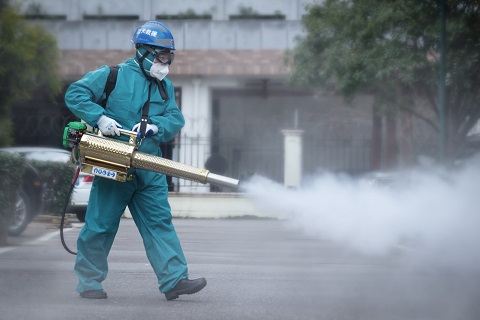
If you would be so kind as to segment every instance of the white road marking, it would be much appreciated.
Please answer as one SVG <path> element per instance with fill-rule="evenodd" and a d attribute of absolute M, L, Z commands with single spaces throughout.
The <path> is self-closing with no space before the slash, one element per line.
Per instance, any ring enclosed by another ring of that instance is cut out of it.
<path fill-rule="evenodd" d="M 5 248 L 0 248 L 0 254 L 10 251 L 14 249 L 14 247 L 3 247 Z"/>
<path fill-rule="evenodd" d="M 40 237 L 36 239 L 25 243 L 27 245 L 33 245 L 37 244 L 41 242 L 47 241 L 56 236 L 60 234 L 60 231 L 55 231 L 50 233 L 49 233 Z M 0 254 L 5 253 L 19 247 L 15 246 L 17 247 L 6 247 L 0 248 Z M 73 229 L 71 228 L 67 229 L 64 229 L 63 233 L 65 233 L 69 231 Z"/>

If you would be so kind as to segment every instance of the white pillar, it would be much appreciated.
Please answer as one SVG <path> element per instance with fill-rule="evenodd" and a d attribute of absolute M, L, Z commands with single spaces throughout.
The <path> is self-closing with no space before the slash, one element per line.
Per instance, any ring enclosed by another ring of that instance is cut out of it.
<path fill-rule="evenodd" d="M 70 21 L 74 21 L 81 20 L 83 19 L 82 14 L 83 8 L 82 3 L 83 5 L 83 1 L 77 0 L 71 0 L 65 4 L 69 8 L 66 10 L 67 16 L 67 20 Z"/>
<path fill-rule="evenodd" d="M 207 159 L 210 154 L 211 125 L 210 124 L 211 119 L 210 112 L 210 90 L 208 85 L 203 79 L 198 77 L 184 82 L 178 81 L 173 83 L 182 88 L 182 112 L 185 118 L 186 123 L 182 131 L 182 138 L 185 145 L 181 147 L 179 157 L 179 162 L 193 166 L 203 168 Z M 209 184 L 204 185 L 199 183 L 183 180 L 180 184 L 179 192 L 208 192 L 210 188 Z"/>
<path fill-rule="evenodd" d="M 301 184 L 302 170 L 302 140 L 303 130 L 282 130 L 282 134 L 284 135 L 284 185 L 288 188 L 299 188 Z"/>
<path fill-rule="evenodd" d="M 154 13 L 152 0 L 144 0 L 142 1 L 143 5 L 142 11 L 141 13 L 140 20 L 147 21 L 151 20 L 155 20 L 155 16 Z"/>

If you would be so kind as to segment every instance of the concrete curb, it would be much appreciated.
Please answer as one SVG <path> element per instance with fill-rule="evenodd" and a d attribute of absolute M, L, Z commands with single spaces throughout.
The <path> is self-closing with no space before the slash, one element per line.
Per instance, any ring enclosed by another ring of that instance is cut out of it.
<path fill-rule="evenodd" d="M 171 208 L 172 216 L 178 218 L 269 218 L 271 217 L 261 211 L 246 197 L 240 193 L 185 193 L 171 192 L 169 195 L 169 201 Z M 124 214 L 124 218 L 131 218 L 131 212 L 127 209 Z"/>
<path fill-rule="evenodd" d="M 244 195 L 240 193 L 185 193 L 171 192 L 169 195 L 169 201 L 173 218 L 194 218 L 219 219 L 226 218 L 249 219 L 267 219 L 271 218 L 275 219 L 280 218 L 270 216 L 255 206 L 253 202 Z M 61 219 L 61 215 L 43 214 L 36 217 L 35 221 L 47 223 L 60 224 Z M 70 223 L 69 220 L 73 221 L 77 219 L 75 214 L 67 213 L 65 223 L 66 225 Z M 128 208 L 124 212 L 123 218 L 132 218 L 131 214 Z"/>

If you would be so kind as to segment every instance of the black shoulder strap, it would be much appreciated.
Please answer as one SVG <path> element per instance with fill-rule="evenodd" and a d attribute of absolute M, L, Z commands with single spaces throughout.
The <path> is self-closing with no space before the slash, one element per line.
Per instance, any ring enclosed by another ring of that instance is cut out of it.
<path fill-rule="evenodd" d="M 142 117 L 140 127 L 140 132 L 142 137 L 145 137 L 147 122 L 148 124 L 148 115 L 149 111 L 150 101 L 152 86 L 153 82 L 150 82 L 148 89 L 148 98 L 144 105 L 142 109 Z M 159 89 L 162 99 L 167 100 L 168 100 L 168 95 L 164 86 L 166 86 L 165 85 L 164 81 L 161 81 L 157 79 L 156 79 L 155 83 L 156 83 Z"/>
<path fill-rule="evenodd" d="M 159 89 L 160 94 L 163 100 L 169 100 L 168 93 L 166 92 L 165 85 L 165 81 L 161 80 L 155 79 Z"/>
<path fill-rule="evenodd" d="M 114 66 L 109 66 L 110 70 L 110 72 L 108 76 L 104 91 L 106 97 L 102 100 L 101 105 L 104 109 L 106 106 L 106 104 L 110 94 L 114 89 L 116 84 L 119 67 L 118 65 Z"/>
<path fill-rule="evenodd" d="M 148 121 L 148 116 L 150 103 L 151 91 L 152 87 L 152 83 L 151 81 L 148 87 L 148 98 L 144 105 L 142 109 L 142 116 L 140 124 L 140 129 L 141 137 L 145 137 L 146 132 L 146 128 Z"/>

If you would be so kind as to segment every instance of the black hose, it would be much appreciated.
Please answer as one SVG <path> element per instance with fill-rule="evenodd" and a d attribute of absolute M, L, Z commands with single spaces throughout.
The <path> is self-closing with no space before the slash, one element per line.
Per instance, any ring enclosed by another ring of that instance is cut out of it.
<path fill-rule="evenodd" d="M 75 174 L 70 186 L 65 202 L 64 208 L 61 216 L 60 231 L 60 236 L 62 244 L 66 251 L 73 255 L 77 255 L 77 253 L 69 249 L 65 242 L 63 233 L 65 217 L 68 206 L 69 205 L 71 196 L 75 186 L 76 181 L 78 177 L 80 170 L 80 165 L 78 165 L 76 169 Z"/>

